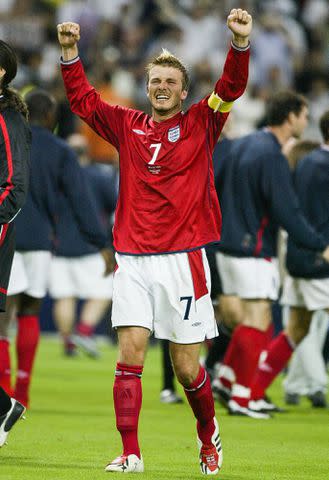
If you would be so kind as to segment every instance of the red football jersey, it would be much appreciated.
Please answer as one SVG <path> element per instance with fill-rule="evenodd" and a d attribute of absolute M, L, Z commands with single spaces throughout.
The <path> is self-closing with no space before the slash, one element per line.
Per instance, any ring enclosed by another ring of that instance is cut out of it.
<path fill-rule="evenodd" d="M 209 96 L 191 107 L 188 111 L 179 113 L 167 120 L 157 123 L 148 115 L 143 112 L 118 106 L 113 106 L 101 100 L 99 95 L 87 80 L 79 58 L 69 62 L 62 62 L 62 74 L 72 111 L 78 115 L 100 135 L 116 147 L 120 157 L 120 185 L 113 232 L 115 250 L 123 254 L 158 254 L 193 250 L 219 240 L 221 227 L 221 214 L 214 184 L 212 160 L 213 150 L 228 114 L 212 109 L 208 104 Z M 249 49 L 241 50 L 231 47 L 228 54 L 221 79 L 216 84 L 214 92 L 225 102 L 232 102 L 242 94 L 246 86 L 248 73 Z"/>

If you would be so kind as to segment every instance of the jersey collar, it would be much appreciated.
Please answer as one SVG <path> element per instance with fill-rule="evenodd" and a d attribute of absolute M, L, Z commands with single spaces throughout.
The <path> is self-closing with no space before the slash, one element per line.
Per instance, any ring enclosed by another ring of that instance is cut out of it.
<path fill-rule="evenodd" d="M 150 126 L 155 129 L 160 130 L 166 129 L 177 124 L 180 120 L 184 112 L 181 111 L 168 119 L 161 122 L 158 122 L 154 121 L 152 117 L 150 117 Z"/>

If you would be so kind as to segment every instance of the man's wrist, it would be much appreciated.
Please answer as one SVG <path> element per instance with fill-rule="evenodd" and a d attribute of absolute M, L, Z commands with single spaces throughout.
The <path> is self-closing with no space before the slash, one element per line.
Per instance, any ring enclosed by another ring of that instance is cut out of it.
<path fill-rule="evenodd" d="M 78 48 L 79 47 L 76 46 L 67 48 L 62 47 L 62 58 L 64 62 L 66 62 L 72 60 L 77 57 L 78 57 Z"/>
<path fill-rule="evenodd" d="M 249 37 L 243 37 L 235 35 L 233 35 L 232 42 L 236 47 L 241 48 L 245 48 L 249 46 Z"/>

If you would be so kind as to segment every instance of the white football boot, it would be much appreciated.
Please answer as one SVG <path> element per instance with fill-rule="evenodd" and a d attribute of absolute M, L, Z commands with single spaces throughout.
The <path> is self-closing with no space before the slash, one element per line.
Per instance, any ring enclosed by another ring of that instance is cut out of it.
<path fill-rule="evenodd" d="M 15 399 L 11 398 L 11 407 L 9 411 L 5 414 L 0 417 L 0 447 L 2 447 L 6 442 L 7 437 L 10 431 L 15 424 L 23 415 L 26 409 L 22 404 Z"/>
<path fill-rule="evenodd" d="M 240 416 L 244 416 L 256 419 L 270 419 L 271 417 L 268 413 L 258 412 L 246 407 L 243 407 L 238 403 L 234 400 L 231 399 L 228 403 L 228 411 L 230 415 Z"/>
<path fill-rule="evenodd" d="M 200 468 L 202 473 L 208 475 L 214 475 L 218 473 L 222 465 L 223 459 L 222 449 L 220 437 L 218 424 L 216 418 L 214 417 L 215 430 L 211 438 L 211 446 L 204 445 L 201 440 L 197 436 L 197 441 L 199 449 L 199 456 Z"/>
<path fill-rule="evenodd" d="M 105 467 L 105 471 L 109 472 L 128 473 L 140 473 L 144 472 L 144 468 L 143 457 L 139 458 L 134 453 L 129 455 L 121 455 L 115 459 Z"/>

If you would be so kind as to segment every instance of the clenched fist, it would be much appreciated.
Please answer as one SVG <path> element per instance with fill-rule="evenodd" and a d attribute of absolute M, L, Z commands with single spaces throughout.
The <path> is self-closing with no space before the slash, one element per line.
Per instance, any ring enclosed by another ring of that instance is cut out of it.
<path fill-rule="evenodd" d="M 252 18 L 250 14 L 246 10 L 238 9 L 232 9 L 227 19 L 227 24 L 228 28 L 232 31 L 233 35 L 233 42 L 239 46 L 243 46 L 248 43 L 248 38 L 251 32 L 252 28 Z"/>
<path fill-rule="evenodd" d="M 76 23 L 70 22 L 67 22 L 57 25 L 58 40 L 62 48 L 62 57 L 64 61 L 69 61 L 73 59 L 78 56 L 78 48 L 77 44 L 80 38 L 80 26 Z"/>
<path fill-rule="evenodd" d="M 80 28 L 79 24 L 71 22 L 67 22 L 57 25 L 58 40 L 60 44 L 63 49 L 67 49 L 74 48 L 77 44 L 80 38 Z"/>

